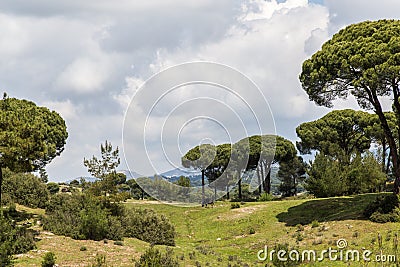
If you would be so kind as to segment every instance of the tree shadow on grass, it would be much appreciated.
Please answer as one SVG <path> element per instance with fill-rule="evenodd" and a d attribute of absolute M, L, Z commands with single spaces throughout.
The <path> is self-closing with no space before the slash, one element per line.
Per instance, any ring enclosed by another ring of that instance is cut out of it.
<path fill-rule="evenodd" d="M 283 212 L 277 215 L 279 222 L 285 222 L 287 226 L 294 226 L 300 224 L 304 225 L 309 224 L 313 221 L 317 220 L 319 222 L 349 220 L 362 219 L 360 220 L 367 219 L 363 216 L 363 212 L 367 205 L 373 201 L 380 194 L 365 194 L 348 197 L 343 197 L 324 199 L 314 199 L 293 207 L 289 208 L 287 212 Z"/>

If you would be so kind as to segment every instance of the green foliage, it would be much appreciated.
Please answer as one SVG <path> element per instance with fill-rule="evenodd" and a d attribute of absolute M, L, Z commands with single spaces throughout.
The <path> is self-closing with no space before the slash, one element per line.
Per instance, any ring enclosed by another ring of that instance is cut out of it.
<path fill-rule="evenodd" d="M 361 153 L 369 149 L 371 142 L 371 137 L 367 133 L 367 127 L 373 124 L 374 115 L 366 112 L 348 109 L 343 110 L 334 110 L 317 120 L 309 122 L 303 123 L 296 128 L 296 132 L 301 141 L 297 142 L 297 146 L 302 153 L 307 154 L 314 150 L 333 157 L 346 165 L 350 162 L 350 157 L 355 153 Z"/>
<path fill-rule="evenodd" d="M 47 189 L 46 184 L 42 183 L 37 177 L 30 173 L 13 173 L 7 169 L 4 169 L 3 192 L 14 202 L 33 208 L 43 208 L 46 206 L 49 199 L 49 193 Z"/>
<path fill-rule="evenodd" d="M 156 214 L 153 210 L 127 209 L 121 204 L 110 202 L 108 198 L 104 198 L 94 197 L 89 195 L 76 193 L 71 195 L 63 194 L 54 195 L 46 209 L 46 215 L 43 219 L 43 225 L 44 229 L 49 230 L 56 234 L 61 235 L 69 236 L 75 239 L 81 239 L 102 240 L 106 239 L 115 240 L 121 240 L 125 237 L 134 237 L 153 244 L 174 245 L 175 229 L 168 219 L 163 215 Z"/>
<path fill-rule="evenodd" d="M 179 265 L 178 261 L 176 260 L 174 256 L 173 251 L 171 248 L 166 248 L 166 250 L 165 254 L 161 252 L 156 248 L 152 246 L 146 250 L 144 254 L 142 254 L 139 260 L 135 262 L 135 267 L 148 267 L 153 266 L 174 267 L 178 267 Z"/>
<path fill-rule="evenodd" d="M 313 220 L 311 224 L 311 227 L 314 228 L 319 227 L 319 222 L 317 220 Z"/>
<path fill-rule="evenodd" d="M 183 187 L 188 187 L 192 186 L 190 184 L 190 180 L 189 178 L 184 176 L 180 176 L 178 180 L 175 183 L 180 186 Z"/>
<path fill-rule="evenodd" d="M 115 240 L 114 245 L 122 246 L 125 244 L 121 241 L 116 241 Z"/>
<path fill-rule="evenodd" d="M 185 167 L 190 168 L 194 168 L 203 171 L 212 163 L 216 155 L 216 147 L 212 145 L 208 144 L 202 144 L 204 145 L 197 146 L 188 151 L 182 158 L 182 165 Z"/>
<path fill-rule="evenodd" d="M 382 108 L 381 97 L 389 97 L 393 102 L 393 110 L 396 116 L 396 125 L 400 125 L 400 101 L 399 97 L 400 65 L 400 20 L 379 20 L 377 21 L 367 21 L 350 25 L 343 29 L 323 45 L 321 50 L 317 52 L 309 59 L 303 63 L 300 79 L 303 88 L 308 94 L 310 99 L 319 105 L 331 107 L 334 100 L 339 98 L 346 99 L 350 93 L 355 97 L 361 108 L 373 110 L 377 114 L 386 139 L 391 151 L 392 159 L 396 180 L 394 191 L 398 194 L 400 185 L 400 171 L 398 145 L 395 139 L 397 129 L 391 127 Z"/>
<path fill-rule="evenodd" d="M 117 204 L 107 206 L 107 202 L 91 196 L 83 194 L 75 194 L 71 195 L 63 194 L 57 194 L 52 197 L 48 206 L 46 209 L 46 215 L 43 219 L 44 229 L 49 230 L 57 234 L 69 236 L 76 239 L 84 239 L 101 240 L 105 238 L 119 240 L 123 238 L 123 231 L 120 221 L 114 218 L 113 214 L 118 213 L 118 207 L 112 206 Z"/>
<path fill-rule="evenodd" d="M 91 267 L 108 267 L 107 261 L 106 260 L 106 256 L 103 254 L 96 254 L 96 256 L 93 262 L 90 266 Z"/>
<path fill-rule="evenodd" d="M 309 176 L 305 181 L 305 186 L 308 191 L 318 197 L 326 197 L 374 192 L 385 182 L 386 178 L 385 174 L 382 172 L 379 164 L 369 152 L 363 157 L 357 155 L 348 166 L 343 166 L 340 162 L 329 156 L 319 153 L 321 154 L 317 154 L 311 167 L 308 171 Z"/>
<path fill-rule="evenodd" d="M 154 245 L 164 245 L 175 246 L 175 238 L 176 234 L 174 226 L 171 223 L 164 215 L 159 215 L 152 210 L 146 209 L 127 209 L 123 223 L 122 221 L 125 231 L 125 237 L 131 237 L 136 238 L 147 242 Z"/>
<path fill-rule="evenodd" d="M 272 194 L 270 194 L 263 192 L 265 193 L 262 193 L 258 199 L 258 201 L 264 202 L 267 201 L 272 201 L 274 198 Z"/>
<path fill-rule="evenodd" d="M 299 181 L 304 180 L 307 167 L 307 164 L 303 161 L 302 157 L 298 156 L 299 157 L 294 157 L 288 161 L 284 161 L 279 164 L 278 178 L 281 180 L 281 184 L 279 186 L 279 190 L 282 194 L 283 197 L 288 197 L 293 196 L 297 194 L 297 188 Z"/>
<path fill-rule="evenodd" d="M 399 208 L 400 204 L 399 195 L 390 194 L 392 195 L 379 196 L 372 202 L 366 207 L 363 214 L 372 221 L 380 223 L 391 222 L 396 222 L 400 221 L 400 210 Z"/>
<path fill-rule="evenodd" d="M 88 168 L 88 172 L 92 174 L 95 177 L 102 179 L 107 175 L 114 172 L 115 174 L 116 168 L 120 165 L 119 151 L 118 146 L 114 151 L 111 143 L 106 140 L 104 145 L 102 144 L 100 145 L 101 155 L 101 160 L 94 156 L 92 156 L 92 159 L 84 159 L 84 165 Z"/>
<path fill-rule="evenodd" d="M 240 208 L 240 204 L 238 203 L 231 203 L 231 209 L 235 209 Z"/>
<path fill-rule="evenodd" d="M 41 264 L 42 267 L 53 267 L 56 263 L 56 257 L 54 253 L 52 252 L 47 252 L 45 255 Z"/>
<path fill-rule="evenodd" d="M 100 179 L 100 181 L 97 181 L 90 186 L 91 193 L 98 196 L 102 194 L 113 194 L 117 193 L 117 185 L 125 183 L 126 179 L 125 175 L 121 173 L 117 173 L 116 170 L 120 163 L 119 151 L 118 146 L 114 151 L 111 143 L 106 140 L 104 146 L 102 143 L 100 147 L 101 153 L 101 160 L 94 156 L 90 159 L 84 158 L 84 165 L 88 168 L 88 172 L 95 177 Z"/>
<path fill-rule="evenodd" d="M 345 194 L 348 190 L 348 188 L 346 176 L 342 167 L 338 161 L 336 161 L 330 157 L 321 153 L 317 154 L 311 167 L 308 172 L 309 177 L 305 181 L 305 187 L 309 192 L 313 194 L 317 197 L 324 197 L 339 196 Z"/>
<path fill-rule="evenodd" d="M 239 187 L 236 187 L 231 196 L 231 201 L 239 202 L 244 201 L 251 202 L 256 201 L 256 200 L 258 196 L 258 191 L 256 191 L 250 192 L 250 185 L 242 182 L 241 185 L 241 198 L 239 195 Z"/>
<path fill-rule="evenodd" d="M 12 255 L 17 254 L 24 253 L 34 248 L 35 248 L 34 238 L 32 232 L 28 230 L 24 227 L 17 226 L 13 220 L 6 218 L 1 214 L 0 217 L 0 266 L 11 266 L 13 259 Z"/>
<path fill-rule="evenodd" d="M 48 184 L 47 182 L 47 187 L 48 191 L 52 194 L 55 194 L 59 192 L 60 187 L 58 183 L 53 182 L 49 182 Z"/>
<path fill-rule="evenodd" d="M 75 180 L 72 180 L 69 184 L 72 186 L 78 187 L 80 184 L 78 180 L 74 179 Z"/>
<path fill-rule="evenodd" d="M 275 254 L 272 260 L 272 262 L 273 266 L 280 267 L 289 267 L 296 266 L 300 265 L 300 261 L 295 261 L 291 259 L 286 255 L 287 256 L 284 256 L 289 258 L 285 261 L 280 260 Z M 282 250 L 288 252 L 294 249 L 292 247 L 291 249 L 287 243 L 282 244 L 278 243 L 280 244 L 276 244 L 273 249 L 276 251 L 278 251 Z"/>
<path fill-rule="evenodd" d="M 64 121 L 59 114 L 44 107 L 38 107 L 33 102 L 6 97 L 0 101 L 0 151 L 2 155 L 2 167 L 7 167 L 11 170 L 17 172 L 31 172 L 39 169 L 43 167 L 62 152 L 68 135 L 66 130 L 66 126 Z"/>
<path fill-rule="evenodd" d="M 250 235 L 255 234 L 256 231 L 255 230 L 253 227 L 250 227 L 249 232 Z"/>
<path fill-rule="evenodd" d="M 336 98 L 346 98 L 350 92 L 355 96 L 362 108 L 369 108 L 376 102 L 368 96 L 368 92 L 374 92 L 375 95 L 384 96 L 390 93 L 393 85 L 388 77 L 398 78 L 400 71 L 398 55 L 399 51 L 400 27 L 400 21 L 396 20 L 380 20 L 378 21 L 367 21 L 350 25 L 333 36 L 333 38 L 324 44 L 321 50 L 316 53 L 309 59 L 304 62 L 302 72 L 300 78 L 303 87 L 309 95 L 312 100 L 321 105 L 330 106 L 332 101 Z"/>
<path fill-rule="evenodd" d="M 143 190 L 136 181 L 135 179 L 131 179 L 125 182 L 129 186 L 130 190 L 131 196 L 133 199 L 140 199 L 146 197 L 148 197 L 148 194 L 145 192 Z M 147 178 L 141 177 L 143 178 L 137 178 L 140 180 L 145 179 Z"/>
<path fill-rule="evenodd" d="M 390 213 L 384 214 L 386 213 L 375 212 L 371 215 L 369 219 L 373 222 L 381 223 L 392 222 L 399 222 L 400 220 L 400 212 L 397 208 L 396 210 Z"/>

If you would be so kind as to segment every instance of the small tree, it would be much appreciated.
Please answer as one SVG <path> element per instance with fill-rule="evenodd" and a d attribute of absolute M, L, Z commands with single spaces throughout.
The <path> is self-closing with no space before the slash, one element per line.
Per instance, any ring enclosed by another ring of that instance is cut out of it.
<path fill-rule="evenodd" d="M 297 194 L 297 188 L 299 180 L 303 180 L 305 177 L 307 166 L 307 164 L 303 161 L 302 157 L 298 156 L 293 158 L 292 160 L 280 162 L 279 166 L 278 177 L 281 181 L 279 188 L 279 190 L 282 194 L 285 197 L 289 196 L 293 196 Z"/>
<path fill-rule="evenodd" d="M 45 255 L 41 264 L 42 267 L 53 267 L 55 265 L 56 261 L 56 257 L 54 253 L 52 252 L 47 252 Z"/>
<path fill-rule="evenodd" d="M 116 192 L 116 186 L 122 178 L 124 182 L 126 179 L 126 175 L 124 179 L 116 172 L 116 168 L 119 166 L 120 162 L 119 151 L 118 146 L 114 151 L 111 143 L 106 140 L 104 146 L 102 143 L 100 147 L 101 153 L 101 159 L 99 159 L 93 155 L 91 159 L 84 158 L 84 165 L 88 168 L 88 172 L 95 177 L 100 179 L 100 189 L 104 194 Z"/>
<path fill-rule="evenodd" d="M 189 167 L 200 170 L 202 174 L 202 205 L 206 204 L 205 203 L 205 172 L 207 168 L 211 165 L 216 155 L 216 149 L 213 145 L 207 144 L 203 144 L 193 148 L 186 153 L 182 159 L 182 165 L 185 167 L 189 168 Z"/>

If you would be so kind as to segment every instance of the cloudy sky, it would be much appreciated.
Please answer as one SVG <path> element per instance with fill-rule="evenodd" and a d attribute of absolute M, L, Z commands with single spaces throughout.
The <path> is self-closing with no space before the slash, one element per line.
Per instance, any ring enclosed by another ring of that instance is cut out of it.
<path fill-rule="evenodd" d="M 324 42 L 340 29 L 351 23 L 384 18 L 400 18 L 400 1 L 394 0 L 278 0 L 191 0 L 109 1 L 105 0 L 81 1 L 73 0 L 63 1 L 41 0 L 35 1 L 1 0 L 0 7 L 0 90 L 5 91 L 12 97 L 28 99 L 60 113 L 67 122 L 69 136 L 64 152 L 47 167 L 51 181 L 62 181 L 88 174 L 82 163 L 84 158 L 99 154 L 99 144 L 106 139 L 122 149 L 124 143 L 122 139 L 124 117 L 129 104 L 144 82 L 157 73 L 177 64 L 194 61 L 211 61 L 232 67 L 250 79 L 258 86 L 268 102 L 275 121 L 277 133 L 291 140 L 296 141 L 295 127 L 300 123 L 318 118 L 329 111 L 309 102 L 298 81 L 302 62 L 319 49 Z M 203 110 L 205 106 L 215 114 L 226 114 L 227 110 L 209 109 L 217 102 L 238 113 L 244 112 L 236 99 L 225 100 L 230 96 L 218 94 L 218 89 L 204 88 L 202 96 L 196 95 L 197 89 L 189 87 L 174 92 L 157 110 L 158 127 L 150 127 L 145 131 L 150 137 L 159 135 L 162 124 L 176 106 L 190 99 L 209 97 L 218 100 L 214 104 L 194 105 L 192 111 Z M 236 121 L 221 117 L 225 124 L 219 129 L 210 121 L 190 123 L 184 128 L 185 118 L 177 127 L 185 137 L 177 143 L 182 154 L 189 147 L 210 138 L 215 143 L 227 141 L 230 135 L 225 135 L 224 129 L 236 129 Z M 160 167 L 159 172 L 168 170 L 163 151 L 149 144 L 152 163 Z M 128 161 L 130 169 L 136 170 L 145 156 L 139 149 L 136 154 L 132 144 Z M 127 126 L 139 125 L 142 118 L 131 115 Z M 354 107 L 354 102 L 338 103 L 338 108 Z M 256 100 L 260 95 L 242 92 L 243 96 Z M 214 135 L 210 135 L 206 130 L 215 128 Z M 144 143 L 134 138 L 128 142 Z M 120 169 L 127 168 L 125 161 Z M 176 153 L 171 158 L 180 159 Z"/>

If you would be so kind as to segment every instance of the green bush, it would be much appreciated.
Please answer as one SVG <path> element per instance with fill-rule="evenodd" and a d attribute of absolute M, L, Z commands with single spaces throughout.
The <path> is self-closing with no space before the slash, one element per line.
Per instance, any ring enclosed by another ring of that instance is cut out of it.
<path fill-rule="evenodd" d="M 102 254 L 96 254 L 96 256 L 93 263 L 89 266 L 92 267 L 107 267 L 108 265 L 106 260 L 106 256 Z"/>
<path fill-rule="evenodd" d="M 240 204 L 238 203 L 231 203 L 231 209 L 233 209 L 240 208 Z"/>
<path fill-rule="evenodd" d="M 175 229 L 168 219 L 163 215 L 159 215 L 152 210 L 128 209 L 121 204 L 109 202 L 106 198 L 90 196 L 76 193 L 71 195 L 63 194 L 53 195 L 46 209 L 46 215 L 43 219 L 43 226 L 45 230 L 51 231 L 55 234 L 69 236 L 75 239 L 81 239 L 102 240 L 106 239 L 115 240 L 121 240 L 125 237 L 133 237 L 153 244 L 174 245 Z"/>
<path fill-rule="evenodd" d="M 39 178 L 30 173 L 13 173 L 7 169 L 4 169 L 3 182 L 3 189 L 2 193 L 8 196 L 6 198 L 10 198 L 13 202 L 33 208 L 45 208 L 47 203 L 49 199 L 49 192 L 47 188 L 46 184 L 42 183 Z"/>
<path fill-rule="evenodd" d="M 249 232 L 250 235 L 255 234 L 255 229 L 252 227 L 250 227 Z"/>
<path fill-rule="evenodd" d="M 313 220 L 315 221 L 312 221 L 311 226 L 313 228 L 315 228 L 319 226 L 319 222 L 317 220 Z"/>
<path fill-rule="evenodd" d="M 122 246 L 125 244 L 121 241 L 116 241 L 115 240 L 114 245 Z"/>
<path fill-rule="evenodd" d="M 400 221 L 399 198 L 398 196 L 394 194 L 383 196 L 378 196 L 375 201 L 371 202 L 364 210 L 364 215 L 372 221 L 380 223 L 391 222 L 396 222 Z"/>
<path fill-rule="evenodd" d="M 48 191 L 52 194 L 55 194 L 59 192 L 60 188 L 59 184 L 54 182 L 49 182 L 48 184 L 47 182 L 47 187 Z"/>
<path fill-rule="evenodd" d="M 308 176 L 305 181 L 305 187 L 309 192 L 317 197 L 328 197 L 375 192 L 377 188 L 384 185 L 386 180 L 386 175 L 381 171 L 381 167 L 374 157 L 371 153 L 367 153 L 363 156 L 358 155 L 347 165 L 342 164 L 333 157 L 321 153 L 317 154 L 311 167 L 308 171 Z"/>
<path fill-rule="evenodd" d="M 273 266 L 280 267 L 288 267 L 301 265 L 299 261 L 294 261 L 288 258 L 288 260 L 287 261 L 283 261 L 279 259 L 278 260 L 277 254 L 275 254 L 272 260 L 272 262 Z M 277 251 L 283 250 L 284 251 L 290 251 L 294 248 L 290 248 L 288 244 L 284 243 L 286 244 L 279 244 L 275 245 L 274 250 Z"/>
<path fill-rule="evenodd" d="M 11 220 L 0 215 L 0 266 L 11 266 L 13 259 L 12 255 L 23 253 L 35 248 L 34 238 L 32 232 L 23 227 L 17 226 L 14 221 Z"/>
<path fill-rule="evenodd" d="M 125 234 L 126 237 L 131 237 L 139 239 L 147 242 L 154 245 L 164 245 L 175 246 L 175 240 L 174 240 L 176 233 L 174 227 L 168 219 L 168 218 L 163 215 L 159 215 L 152 210 L 148 209 L 127 209 L 125 217 L 123 221 L 123 225 L 126 231 Z"/>
<path fill-rule="evenodd" d="M 179 265 L 178 261 L 176 260 L 174 256 L 173 251 L 171 248 L 166 248 L 166 252 L 165 254 L 161 253 L 158 249 L 151 246 L 150 248 L 146 250 L 144 254 L 142 254 L 139 260 L 135 262 L 135 267 L 146 267 L 153 266 L 174 267 L 178 267 Z"/>
<path fill-rule="evenodd" d="M 258 201 L 262 201 L 263 202 L 268 201 L 272 201 L 274 198 L 272 194 L 270 194 L 263 192 L 265 193 L 262 193 L 258 199 Z"/>
<path fill-rule="evenodd" d="M 101 198 L 90 196 L 83 194 L 75 194 L 71 195 L 63 194 L 57 194 L 52 197 L 46 209 L 47 216 L 43 217 L 44 229 L 51 231 L 56 234 L 69 236 L 75 239 L 85 239 L 96 240 L 98 241 L 104 239 L 121 240 L 124 234 L 124 230 L 121 225 L 120 220 L 113 216 L 113 213 L 120 213 L 119 208 L 116 208 L 114 204 L 107 204 L 103 203 Z"/>
<path fill-rule="evenodd" d="M 399 222 L 400 220 L 400 213 L 398 209 L 395 210 L 395 211 L 388 213 L 387 214 L 378 212 L 374 212 L 369 218 L 372 222 L 382 223 L 391 222 Z"/>
<path fill-rule="evenodd" d="M 50 252 L 46 253 L 41 264 L 42 267 L 53 267 L 55 265 L 56 261 L 56 257 L 54 253 L 53 252 Z"/>

